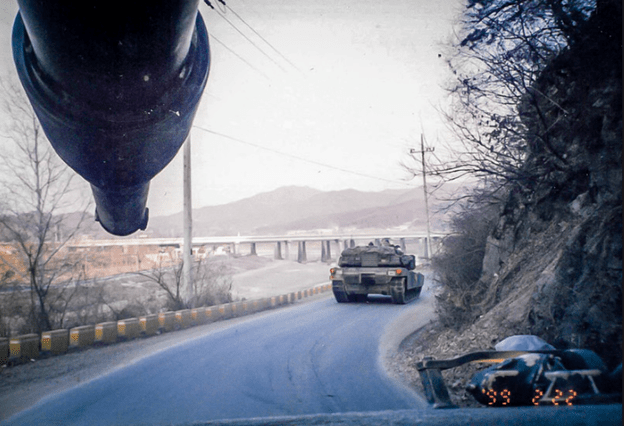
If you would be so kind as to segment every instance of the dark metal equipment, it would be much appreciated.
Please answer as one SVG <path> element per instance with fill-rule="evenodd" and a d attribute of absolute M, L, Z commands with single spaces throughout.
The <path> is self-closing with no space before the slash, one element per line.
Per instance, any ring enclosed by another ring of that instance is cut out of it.
<path fill-rule="evenodd" d="M 621 382 L 621 366 L 610 374 L 598 356 L 590 350 L 580 349 L 563 350 L 523 351 L 482 351 L 470 353 L 450 359 L 438 360 L 427 357 L 416 364 L 427 400 L 435 408 L 454 408 L 442 376 L 441 371 L 470 363 L 489 363 L 495 365 L 477 373 L 466 388 L 479 403 L 487 406 L 562 405 L 609 403 L 621 401 L 621 388 L 616 385 Z"/>
<path fill-rule="evenodd" d="M 198 10 L 198 0 L 139 0 L 131 2 L 116 0 L 60 0 L 54 1 L 18 0 L 20 11 L 15 20 L 13 31 L 13 54 L 19 77 L 45 133 L 59 156 L 74 170 L 91 184 L 96 206 L 96 218 L 107 231 L 116 235 L 126 235 L 147 227 L 148 213 L 146 205 L 150 180 L 172 160 L 188 135 L 208 76 L 210 61 L 208 35 Z"/>

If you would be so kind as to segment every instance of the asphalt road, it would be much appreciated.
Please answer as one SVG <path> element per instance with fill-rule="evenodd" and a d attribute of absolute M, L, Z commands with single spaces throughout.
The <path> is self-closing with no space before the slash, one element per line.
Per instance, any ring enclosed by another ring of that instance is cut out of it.
<path fill-rule="evenodd" d="M 364 304 L 337 304 L 333 298 L 323 298 L 317 301 L 295 305 L 253 317 L 151 355 L 133 364 L 59 394 L 50 396 L 31 408 L 9 419 L 6 423 L 11 425 L 56 424 L 60 425 L 161 424 L 213 420 L 324 413 L 365 412 L 419 408 L 426 407 L 422 399 L 387 376 L 380 362 L 380 344 L 387 336 L 384 330 L 388 324 L 427 303 L 426 299 L 419 299 L 406 306 L 391 305 L 388 298 L 376 298 Z"/>

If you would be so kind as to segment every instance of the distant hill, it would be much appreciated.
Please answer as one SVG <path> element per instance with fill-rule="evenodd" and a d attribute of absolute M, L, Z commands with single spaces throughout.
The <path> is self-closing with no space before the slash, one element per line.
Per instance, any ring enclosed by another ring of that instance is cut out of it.
<path fill-rule="evenodd" d="M 285 234 L 300 231 L 313 231 L 327 229 L 348 231 L 372 229 L 407 228 L 414 230 L 426 230 L 426 220 L 422 189 L 390 190 L 379 192 L 365 192 L 354 190 L 346 190 L 325 192 L 307 187 L 288 186 L 224 205 L 203 207 L 193 210 L 193 235 L 198 236 Z M 182 212 L 173 215 L 150 218 L 150 223 L 146 232 L 153 237 L 182 237 Z M 435 214 L 432 220 L 432 229 L 441 229 L 444 221 Z M 430 201 L 432 213 L 440 203 L 434 199 Z"/>

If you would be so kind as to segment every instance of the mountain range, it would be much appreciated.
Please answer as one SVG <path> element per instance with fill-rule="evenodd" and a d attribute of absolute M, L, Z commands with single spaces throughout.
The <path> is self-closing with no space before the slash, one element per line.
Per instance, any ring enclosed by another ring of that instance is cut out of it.
<path fill-rule="evenodd" d="M 377 192 L 364 192 L 351 189 L 336 191 L 322 191 L 308 187 L 288 186 L 223 205 L 202 207 L 193 210 L 193 236 L 257 235 L 280 235 L 299 232 L 317 232 L 321 230 L 345 231 L 349 232 L 380 229 L 409 229 L 413 231 L 426 231 L 426 211 L 422 189 L 388 190 Z M 151 237 L 182 237 L 183 216 L 181 212 L 170 216 L 152 217 L 146 231 Z M 444 215 L 437 212 L 444 203 L 434 198 L 430 202 L 431 222 L 432 230 L 442 230 L 444 226 Z"/>

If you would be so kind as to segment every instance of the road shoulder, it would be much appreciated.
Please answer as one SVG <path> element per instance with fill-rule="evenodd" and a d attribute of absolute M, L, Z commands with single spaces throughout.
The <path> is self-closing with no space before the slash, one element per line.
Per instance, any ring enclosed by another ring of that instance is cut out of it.
<path fill-rule="evenodd" d="M 403 343 L 408 340 L 418 338 L 418 333 L 435 319 L 435 298 L 430 285 L 426 285 L 418 299 L 408 304 L 400 315 L 386 327 L 380 343 L 379 356 L 379 363 L 388 376 L 409 392 L 417 396 L 423 402 L 423 409 L 428 405 L 422 394 L 418 392 L 419 387 L 419 377 L 417 371 L 413 365 L 413 359 L 406 353 Z"/>

